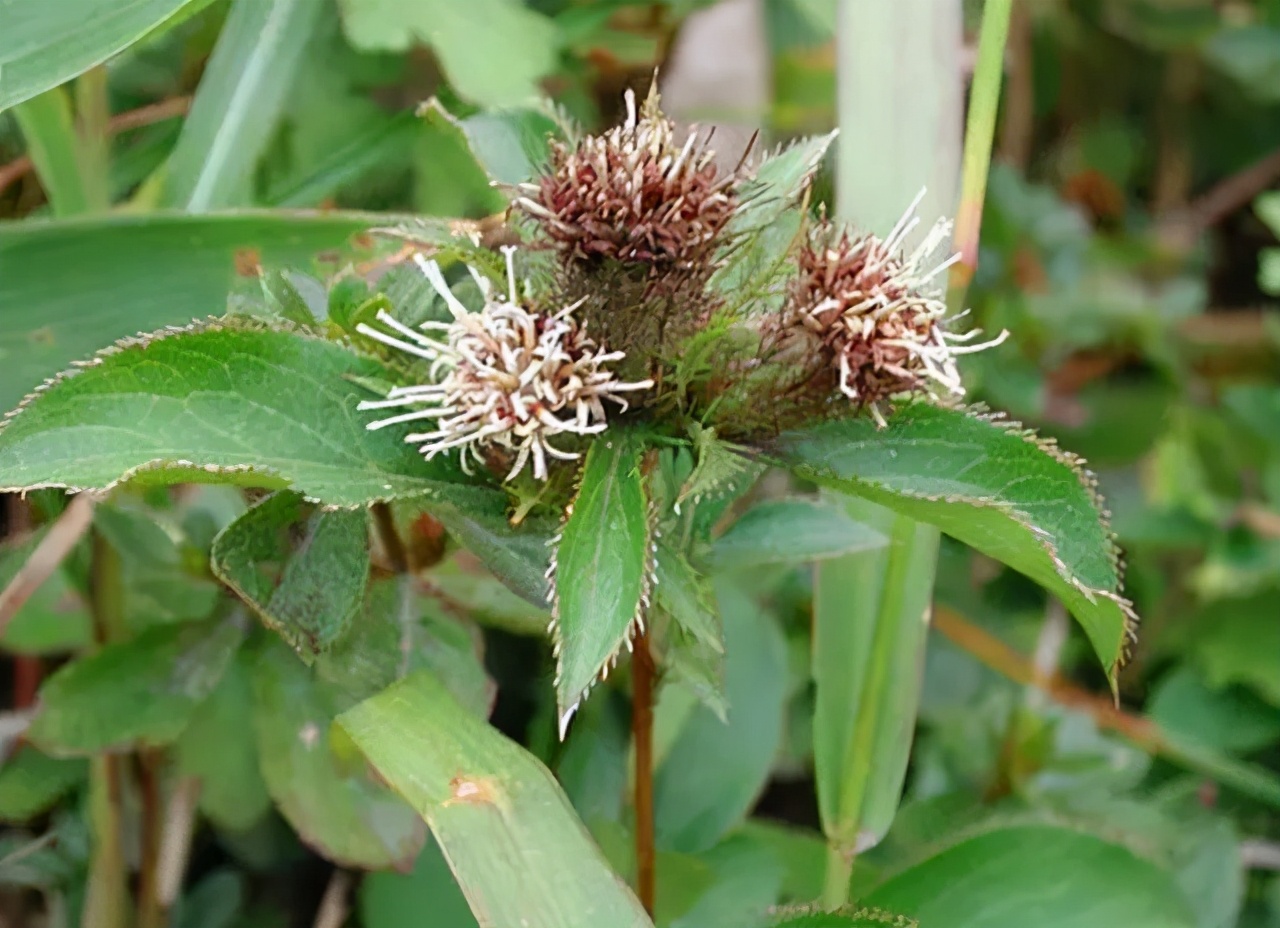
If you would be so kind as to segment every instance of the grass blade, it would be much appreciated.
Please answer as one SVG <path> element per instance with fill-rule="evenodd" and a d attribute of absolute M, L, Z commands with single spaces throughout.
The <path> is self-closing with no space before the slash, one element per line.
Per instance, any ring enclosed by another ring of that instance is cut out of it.
<path fill-rule="evenodd" d="M 924 632 L 939 537 L 937 530 L 914 522 L 910 517 L 849 499 L 849 511 L 890 537 L 890 545 L 824 562 L 815 568 L 814 667 L 817 706 L 814 718 L 816 768 L 822 826 L 830 844 L 823 900 L 829 909 L 846 903 L 853 855 L 881 840 L 896 812 L 910 751 L 923 662 Z M 931 188 L 922 210 L 926 219 L 951 208 L 959 162 L 959 95 L 955 49 L 959 47 L 960 3 L 929 0 L 879 0 L 842 7 L 838 22 L 838 108 L 840 125 L 881 141 L 878 156 L 867 158 L 864 146 L 841 144 L 837 162 L 837 214 L 883 235 L 921 187 Z"/>
<path fill-rule="evenodd" d="M 105 61 L 151 31 L 187 6 L 192 0 L 55 0 L 51 2 L 22 2 L 20 15 L 15 4 L 7 4 L 3 30 L 0 34 L 0 111 L 34 97 Z"/>
<path fill-rule="evenodd" d="M 78 155 L 79 141 L 75 130 L 70 95 L 65 88 L 56 87 L 15 107 L 13 113 L 27 145 L 27 149 L 55 217 L 62 218 L 90 212 L 92 205 Z"/>
<path fill-rule="evenodd" d="M 549 771 L 538 760 L 462 707 L 433 675 L 420 671 L 341 715 L 337 720 L 381 776 L 427 821 L 481 925 L 499 928 L 648 928 L 652 925 L 632 893 L 608 867 Z"/>
<path fill-rule="evenodd" d="M 167 203 L 196 213 L 246 203 L 248 181 L 258 158 L 270 138 L 300 60 L 326 6 L 313 0 L 237 0 L 222 30 L 178 142 L 168 164 Z"/>

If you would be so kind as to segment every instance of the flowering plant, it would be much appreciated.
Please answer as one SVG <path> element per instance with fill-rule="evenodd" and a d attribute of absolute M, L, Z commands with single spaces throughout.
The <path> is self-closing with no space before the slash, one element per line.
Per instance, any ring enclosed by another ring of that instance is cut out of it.
<path fill-rule="evenodd" d="M 964 407 L 960 358 L 1004 342 L 958 326 L 941 295 L 950 226 L 941 221 L 919 236 L 916 201 L 886 237 L 835 225 L 810 209 L 812 179 L 833 137 L 806 139 L 767 157 L 744 156 L 726 168 L 696 130 L 682 141 L 652 93 L 641 106 L 628 94 L 624 123 L 598 136 L 553 138 L 527 178 L 512 185 L 509 214 L 489 225 L 408 222 L 381 230 L 379 260 L 344 268 L 328 282 L 330 300 L 318 311 L 295 290 L 266 287 L 252 310 L 126 340 L 34 391 L 0 430 L 0 487 L 107 492 L 119 486 L 214 482 L 275 491 L 225 528 L 214 543 L 212 571 L 305 657 L 342 674 L 329 657 L 347 641 L 367 599 L 371 527 L 383 568 L 413 576 L 442 561 L 445 532 L 527 602 L 548 610 L 560 738 L 594 686 L 631 650 L 638 706 L 651 705 L 653 678 L 681 680 L 716 715 L 727 713 L 724 630 L 712 582 L 716 573 L 775 561 L 818 559 L 891 544 L 880 529 L 815 496 L 792 495 L 751 507 L 749 491 L 768 466 L 935 527 L 1019 570 L 1054 593 L 1081 622 L 1113 683 L 1137 621 L 1120 591 L 1121 565 L 1094 482 L 1078 459 L 991 413 Z M 491 780 L 433 766 L 430 795 L 386 743 L 387 717 L 418 706 L 445 739 L 467 714 L 436 682 L 406 681 L 344 713 L 343 729 L 439 832 L 459 807 L 499 803 Z M 259 564 L 303 525 L 308 541 L 272 587 L 263 583 Z"/>

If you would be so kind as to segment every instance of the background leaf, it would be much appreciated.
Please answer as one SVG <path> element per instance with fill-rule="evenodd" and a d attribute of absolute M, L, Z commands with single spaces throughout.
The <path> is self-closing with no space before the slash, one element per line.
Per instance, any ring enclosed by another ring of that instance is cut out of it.
<path fill-rule="evenodd" d="M 274 129 L 304 50 L 326 8 L 314 0 L 235 0 L 206 68 L 180 137 L 166 167 L 166 204 L 193 212 L 204 212 L 223 207 L 245 205 L 249 202 L 247 182 Z"/>
<path fill-rule="evenodd" d="M 253 649 L 246 647 L 239 650 L 213 692 L 196 710 L 175 745 L 176 766 L 181 775 L 195 777 L 201 781 L 199 808 L 217 825 L 235 831 L 247 830 L 271 808 L 271 802 L 259 765 L 259 757 L 254 739 L 249 736 L 253 725 L 251 678 Z"/>
<path fill-rule="evenodd" d="M 254 671 L 254 728 L 265 781 L 272 797 L 303 840 L 337 863 L 371 869 L 405 865 L 417 855 L 425 836 L 420 822 L 404 803 L 384 787 L 376 784 L 358 764 L 344 763 L 331 748 L 329 730 L 335 716 L 353 703 L 351 696 L 317 678 L 281 643 L 268 639 L 263 642 Z"/>
<path fill-rule="evenodd" d="M 725 628 L 726 690 L 730 710 L 727 724 L 705 705 L 694 708 L 656 772 L 654 785 L 657 838 L 661 847 L 692 853 L 710 848 L 746 815 L 765 784 L 781 739 L 786 691 L 786 646 L 773 618 L 739 590 L 723 581 L 716 586 Z M 664 701 L 660 696 L 655 724 L 663 725 Z"/>
<path fill-rule="evenodd" d="M 282 491 L 267 498 L 224 529 L 214 541 L 211 556 L 214 573 L 237 592 L 267 623 L 306 658 L 325 650 L 346 631 L 363 598 L 369 570 L 368 523 L 364 511 L 319 510 L 303 502 L 299 495 Z M 298 547 L 290 553 L 292 541 Z"/>
<path fill-rule="evenodd" d="M 193 0 L 62 0 L 62 2 L 23 4 L 22 15 L 5 16 L 5 31 L 0 39 L 0 111 L 37 95 L 108 59 L 178 12 Z"/>
<path fill-rule="evenodd" d="M 235 213 L 204 217 L 157 214 L 55 222 L 0 223 L 0 401 L 7 410 L 41 382 L 119 338 L 224 313 L 238 264 L 303 263 L 319 250 L 336 247 L 375 221 L 365 214 L 313 214 L 278 212 L 273 214 Z"/>
<path fill-rule="evenodd" d="M 880 533 L 853 518 L 838 506 L 827 501 L 794 498 L 762 502 L 744 512 L 713 544 L 709 558 L 714 569 L 738 569 L 774 563 L 796 563 L 831 558 L 861 550 L 883 546 L 887 540 Z"/>
<path fill-rule="evenodd" d="M 1135 928 L 1178 928 L 1195 925 L 1167 874 L 1125 849 L 1088 834 L 1045 826 L 1025 826 L 994 831 L 961 842 L 888 879 L 862 900 L 867 904 L 908 915 L 931 928 L 1005 928 L 1023 928 L 1032 924 L 1046 928 L 1083 928 L 1102 924 L 1125 925 Z"/>
<path fill-rule="evenodd" d="M 244 636 L 243 622 L 233 618 L 207 623 L 159 626 L 130 640 L 105 647 L 101 651 L 65 666 L 45 683 L 40 692 L 41 710 L 27 734 L 33 744 L 54 755 L 90 754 L 142 745 L 170 743 L 182 732 L 194 712 L 217 685 Z"/>
<path fill-rule="evenodd" d="M 449 0 L 339 0 L 347 37 L 356 47 L 368 50 L 406 50 L 414 40 L 430 44 L 457 93 L 471 102 L 491 106 L 505 106 L 527 102 L 538 94 L 537 80 L 551 71 L 555 63 L 556 31 L 551 21 L 516 0 L 474 0 L 465 10 Z"/>

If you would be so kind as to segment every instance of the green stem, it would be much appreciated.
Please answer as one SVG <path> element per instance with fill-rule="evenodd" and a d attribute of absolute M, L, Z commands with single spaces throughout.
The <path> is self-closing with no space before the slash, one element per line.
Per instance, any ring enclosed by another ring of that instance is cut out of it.
<path fill-rule="evenodd" d="M 949 304 L 953 310 L 961 308 L 977 265 L 979 237 L 1003 74 L 1003 64 L 1013 0 L 986 0 L 983 10 L 977 60 L 972 83 L 963 154 L 960 203 L 956 218 L 954 243 L 962 258 L 952 268 L 949 284 Z"/>
<path fill-rule="evenodd" d="M 124 769 L 122 756 L 100 755 L 91 760 L 89 793 L 90 857 L 83 921 L 84 928 L 124 928 L 128 923 L 127 863 L 124 857 L 122 795 Z M 121 639 L 125 632 L 123 614 L 123 582 L 119 554 L 98 532 L 92 534 L 89 603 L 96 639 L 99 646 Z"/>
<path fill-rule="evenodd" d="M 838 910 L 849 902 L 849 891 L 855 855 L 833 842 L 827 843 L 826 862 L 822 899 L 822 908 L 828 912 Z"/>

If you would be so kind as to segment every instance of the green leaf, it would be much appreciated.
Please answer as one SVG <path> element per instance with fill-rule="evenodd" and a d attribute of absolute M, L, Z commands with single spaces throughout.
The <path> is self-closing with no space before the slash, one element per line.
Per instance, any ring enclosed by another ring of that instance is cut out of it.
<path fill-rule="evenodd" d="M 158 626 L 127 641 L 106 646 L 99 652 L 66 665 L 46 681 L 40 692 L 41 709 L 28 732 L 29 741 L 53 755 L 82 755 L 123 750 L 138 745 L 162 745 L 172 742 L 184 729 L 198 706 L 213 692 L 245 635 L 244 623 L 234 618 L 205 623 Z"/>
<path fill-rule="evenodd" d="M 358 901 L 361 924 L 369 928 L 401 928 L 421 920 L 423 913 L 430 912 L 432 922 L 444 928 L 479 928 L 465 897 L 453 877 L 436 841 L 430 836 L 410 873 L 398 873 L 385 871 L 368 874 L 361 882 Z"/>
<path fill-rule="evenodd" d="M 339 723 L 386 782 L 398 790 L 429 824 L 479 922 L 499 928 L 647 928 L 652 924 L 633 895 L 608 868 L 550 773 L 533 757 L 457 703 L 433 675 L 421 671 L 341 715 Z"/>
<path fill-rule="evenodd" d="M 169 214 L 115 215 L 98 219 L 0 224 L 0 406 L 7 410 L 44 379 L 122 337 L 224 313 L 240 256 L 242 264 L 294 264 L 307 261 L 318 251 L 336 247 L 378 220 L 364 214 L 245 213 L 201 217 Z M 50 5 L 61 9 L 74 4 L 57 2 Z"/>
<path fill-rule="evenodd" d="M 487 717 L 496 691 L 483 666 L 480 634 L 474 625 L 450 618 L 437 609 L 432 601 L 418 596 L 413 579 L 404 576 L 398 580 L 373 582 L 366 593 L 363 609 L 350 630 L 330 651 L 320 657 L 315 663 L 316 676 L 356 701 L 372 696 L 417 669 L 428 669 L 437 673 L 456 700 L 481 717 Z"/>
<path fill-rule="evenodd" d="M 422 495 L 439 491 L 460 473 L 449 461 L 426 462 L 392 430 L 366 431 L 367 416 L 355 408 L 364 391 L 351 380 L 389 377 L 382 365 L 334 343 L 306 335 L 226 325 L 166 334 L 134 341 L 103 354 L 96 363 L 61 377 L 34 398 L 0 430 L 0 486 L 105 488 L 135 476 L 151 482 L 214 481 L 277 488 L 291 483 L 298 491 L 332 505 L 351 506 L 400 495 Z M 463 500 L 495 492 L 459 486 Z"/>
<path fill-rule="evenodd" d="M 735 446 L 718 439 L 714 429 L 698 427 L 694 432 L 694 450 L 696 457 L 694 468 L 681 487 L 672 506 L 678 514 L 687 501 L 697 506 L 704 501 L 728 499 L 746 483 L 753 482 L 759 472 L 738 453 Z M 721 510 L 716 507 L 707 507 L 715 510 L 713 515 L 703 516 L 702 527 L 709 529 Z"/>
<path fill-rule="evenodd" d="M 922 686 L 925 647 L 938 546 L 937 529 L 855 497 L 843 501 L 847 512 L 887 541 L 883 546 L 820 565 L 815 573 L 811 669 L 815 686 L 813 726 L 815 776 L 823 830 L 836 848 L 850 856 L 879 842 L 888 830 L 898 806 L 906 774 Z"/>
<path fill-rule="evenodd" d="M 1113 683 L 1137 623 L 1127 602 L 1120 597 L 1120 563 L 1091 477 L 1068 455 L 1004 422 L 918 402 L 897 412 L 881 430 L 868 417 L 835 421 L 782 436 L 771 451 L 799 474 L 825 486 L 868 499 L 911 518 L 937 526 L 940 530 L 1029 576 L 1061 598 L 1083 626 Z"/>
<path fill-rule="evenodd" d="M 354 47 L 368 51 L 407 51 L 415 40 L 431 46 L 452 87 L 465 99 L 482 106 L 499 107 L 524 103 L 540 95 L 536 82 L 555 68 L 558 35 L 553 23 L 518 0 L 472 0 L 464 7 L 451 0 L 338 0 L 347 37 Z"/>
<path fill-rule="evenodd" d="M 91 209 L 107 205 L 93 202 L 77 157 L 79 143 L 73 120 L 70 95 L 65 88 L 56 87 L 16 106 L 13 113 L 26 143 L 28 152 L 55 216 L 65 217 L 88 213 Z"/>
<path fill-rule="evenodd" d="M 214 573 L 258 613 L 265 623 L 292 645 L 306 660 L 323 651 L 344 634 L 361 603 L 369 571 L 369 539 L 366 513 L 359 510 L 322 510 L 304 502 L 297 493 L 279 492 L 267 498 L 223 530 L 214 541 L 210 559 Z"/>
<path fill-rule="evenodd" d="M 1191 667 L 1184 665 L 1162 677 L 1153 689 L 1147 707 L 1148 714 L 1164 731 L 1178 739 L 1200 744 L 1213 750 L 1243 753 L 1257 751 L 1280 739 L 1280 715 L 1276 709 L 1243 687 L 1209 688 Z"/>
<path fill-rule="evenodd" d="M 330 746 L 330 728 L 335 717 L 354 701 L 338 688 L 317 679 L 282 643 L 268 637 L 260 651 L 254 673 L 254 726 L 262 771 L 268 790 L 283 814 L 304 841 L 331 860 L 348 866 L 376 869 L 406 865 L 417 853 L 425 836 L 420 822 L 409 808 L 385 788 L 376 784 L 363 769 L 348 770 Z"/>
<path fill-rule="evenodd" d="M 685 557 L 661 539 L 658 544 L 655 576 L 656 582 L 655 597 L 657 604 L 673 618 L 683 632 L 714 650 L 724 652 L 723 629 L 713 588 L 709 579 L 697 571 Z"/>
<path fill-rule="evenodd" d="M 864 898 L 864 903 L 910 916 L 929 928 L 1028 928 L 1093 928 L 1103 925 L 1123 925 L 1127 928 L 1190 928 L 1194 923 L 1169 875 L 1123 848 L 1088 834 L 1064 828 L 1036 825 L 1013 827 L 988 832 L 953 845 L 896 874 Z"/>
<path fill-rule="evenodd" d="M 198 778 L 202 783 L 198 807 L 215 824 L 233 831 L 243 831 L 249 828 L 269 810 L 271 802 L 260 768 L 257 747 L 251 734 L 253 698 L 251 684 L 252 648 L 241 648 L 212 694 L 195 712 L 174 746 L 174 754 L 179 775 Z"/>
<path fill-rule="evenodd" d="M 747 815 L 766 782 L 782 738 L 784 710 L 787 697 L 786 643 L 773 618 L 740 591 L 722 582 L 716 585 L 726 635 L 726 689 L 730 710 L 726 724 L 708 707 L 696 706 L 656 772 L 654 786 L 657 836 L 662 848 L 696 854 L 713 846 Z M 659 699 L 657 725 L 662 725 L 663 700 Z"/>
<path fill-rule="evenodd" d="M 713 544 L 709 558 L 712 569 L 743 569 L 770 564 L 793 563 L 828 559 L 886 545 L 887 540 L 882 534 L 853 518 L 839 506 L 828 502 L 803 498 L 764 501 L 748 510 Z"/>
<path fill-rule="evenodd" d="M 305 49 L 326 7 L 311 0 L 235 0 L 224 24 L 167 167 L 166 204 L 196 212 L 250 203 L 249 181 L 257 160 L 269 142 Z"/>
<path fill-rule="evenodd" d="M 211 616 L 221 592 L 216 582 L 209 578 L 202 562 L 203 553 L 181 536 L 178 526 L 164 526 L 155 511 L 127 505 L 123 499 L 119 504 L 101 503 L 94 509 L 94 529 L 118 552 L 123 590 L 122 612 L 130 629 L 141 631 L 155 624 L 202 620 Z"/>
<path fill-rule="evenodd" d="M 429 505 L 432 515 L 512 591 L 534 606 L 549 607 L 547 575 L 551 562 L 551 542 L 554 536 L 553 523 L 531 518 L 518 527 L 511 526 L 506 516 L 507 502 L 506 496 L 487 489 L 455 487 Z"/>
<path fill-rule="evenodd" d="M 60 0 L 52 3 L 23 3 L 21 16 L 13 9 L 5 18 L 5 27 L 0 36 L 0 111 L 37 95 L 112 57 L 179 11 L 193 0 Z"/>
<path fill-rule="evenodd" d="M 47 811 L 72 789 L 87 779 L 88 765 L 82 758 L 64 759 L 51 757 L 30 746 L 23 746 L 0 766 L 0 822 L 25 822 Z"/>
<path fill-rule="evenodd" d="M 569 721 L 595 679 L 610 668 L 647 608 L 651 566 L 650 535 L 645 487 L 640 470 L 643 447 L 636 435 L 607 435 L 595 441 L 587 452 L 579 491 L 556 552 L 554 637 L 557 660 L 556 691 L 562 739 Z"/>
<path fill-rule="evenodd" d="M 1272 705 L 1280 706 L 1280 623 L 1275 620 L 1276 589 L 1269 589 L 1254 596 L 1215 601 L 1204 608 L 1188 624 L 1193 631 L 1193 646 L 1190 653 L 1202 669 L 1207 683 L 1216 689 L 1236 683 L 1250 686 Z"/>
<path fill-rule="evenodd" d="M 447 111 L 437 98 L 431 98 L 418 112 L 429 124 L 452 136 L 468 150 L 491 181 L 511 185 L 530 180 L 548 158 L 548 137 L 555 132 L 556 125 L 547 115 L 532 109 L 509 109 L 484 112 L 462 118 L 456 117 Z"/>
<path fill-rule="evenodd" d="M 763 301 L 766 306 L 781 300 L 781 291 L 772 285 L 777 277 L 787 269 L 791 245 L 800 233 L 802 212 L 794 208 L 796 201 L 803 193 L 836 136 L 834 132 L 827 135 L 805 139 L 764 160 L 740 194 L 740 203 L 725 231 L 727 241 L 719 269 L 713 275 L 708 286 L 730 299 L 734 305 L 744 306 L 755 301 Z"/>
<path fill-rule="evenodd" d="M 711 864 L 713 881 L 688 910 L 671 922 L 671 928 L 744 928 L 765 923 L 764 914 L 777 902 L 783 877 L 781 862 L 767 849 L 755 842 L 734 836 L 697 858 L 699 863 Z"/>
<path fill-rule="evenodd" d="M 360 133 L 347 135 L 342 146 L 328 152 L 325 157 L 305 171 L 298 171 L 270 187 L 264 198 L 266 205 L 282 207 L 312 207 L 335 195 L 347 185 L 359 180 L 379 168 L 386 170 L 408 151 L 421 132 L 415 113 L 405 111 L 382 120 Z"/>
<path fill-rule="evenodd" d="M 1251 99 L 1263 103 L 1273 103 L 1280 100 L 1280 29 L 1264 25 L 1251 25 L 1221 30 L 1203 47 L 1206 60 L 1238 83 L 1240 87 Z"/>

